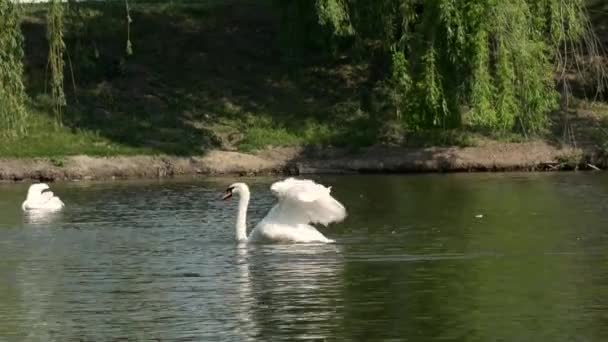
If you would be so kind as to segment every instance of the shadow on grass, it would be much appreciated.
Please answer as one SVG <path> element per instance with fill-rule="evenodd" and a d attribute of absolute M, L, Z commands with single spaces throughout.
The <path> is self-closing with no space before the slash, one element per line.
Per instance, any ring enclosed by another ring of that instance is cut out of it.
<path fill-rule="evenodd" d="M 79 3 L 77 12 L 69 14 L 81 18 L 67 21 L 66 40 L 70 56 L 65 73 L 69 104 L 63 118 L 66 126 L 79 130 L 88 130 L 122 145 L 170 154 L 187 155 L 201 154 L 209 147 L 253 149 L 269 145 L 331 144 L 338 145 L 368 145 L 376 141 L 375 128 L 368 116 L 360 111 L 352 99 L 357 97 L 358 87 L 366 77 L 365 67 L 346 61 L 318 64 L 311 63 L 289 70 L 280 64 L 280 52 L 277 42 L 278 22 L 272 7 L 267 2 L 239 1 L 215 1 L 181 5 L 137 4 L 132 7 L 131 38 L 134 54 L 130 56 L 125 55 L 126 29 L 124 6 L 116 3 Z M 45 35 L 44 10 L 30 10 L 23 27 L 26 37 L 28 88 L 43 109 L 47 50 Z M 75 88 L 72 84 L 70 61 L 74 72 Z"/>

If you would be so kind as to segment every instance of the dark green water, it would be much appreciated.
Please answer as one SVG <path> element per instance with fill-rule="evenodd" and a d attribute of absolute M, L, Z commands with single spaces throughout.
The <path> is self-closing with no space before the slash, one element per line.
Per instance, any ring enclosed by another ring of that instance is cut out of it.
<path fill-rule="evenodd" d="M 20 210 L 27 185 L 0 184 L 0 341 L 269 341 L 292 340 L 365 341 L 608 341 L 608 174 L 563 174 L 475 174 L 408 176 L 328 176 L 315 179 L 332 186 L 334 195 L 346 205 L 350 215 L 344 223 L 321 230 L 338 244 L 324 246 L 270 245 L 239 248 L 234 242 L 234 218 L 237 203 L 218 201 L 222 190 L 235 179 L 217 179 L 202 181 L 134 182 L 52 184 L 52 188 L 68 205 L 61 214 L 42 217 L 24 216 Z M 272 179 L 247 179 L 253 191 L 248 221 L 252 225 L 263 217 L 273 202 L 268 187 Z"/>

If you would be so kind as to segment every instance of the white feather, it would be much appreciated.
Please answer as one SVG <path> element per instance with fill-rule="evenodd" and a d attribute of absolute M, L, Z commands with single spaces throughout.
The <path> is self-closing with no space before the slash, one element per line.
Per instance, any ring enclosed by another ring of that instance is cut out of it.
<path fill-rule="evenodd" d="M 299 180 L 292 178 L 275 183 L 271 186 L 271 190 L 280 201 L 271 211 L 265 220 L 267 219 L 277 223 L 292 224 L 299 224 L 318 223 L 326 226 L 331 223 L 344 220 L 346 216 L 346 212 L 345 207 L 331 196 L 331 188 L 318 184 L 311 180 Z"/>

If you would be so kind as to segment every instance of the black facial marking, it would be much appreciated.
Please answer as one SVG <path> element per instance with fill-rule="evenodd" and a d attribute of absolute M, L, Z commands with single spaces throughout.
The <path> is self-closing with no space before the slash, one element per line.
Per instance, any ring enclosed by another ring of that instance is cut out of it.
<path fill-rule="evenodd" d="M 50 188 L 45 188 L 47 189 L 43 189 L 41 192 L 41 194 L 47 192 L 51 191 Z"/>
<path fill-rule="evenodd" d="M 232 197 L 233 193 L 233 191 L 234 187 L 230 187 L 226 189 L 223 196 L 222 195 L 222 200 L 226 200 Z"/>

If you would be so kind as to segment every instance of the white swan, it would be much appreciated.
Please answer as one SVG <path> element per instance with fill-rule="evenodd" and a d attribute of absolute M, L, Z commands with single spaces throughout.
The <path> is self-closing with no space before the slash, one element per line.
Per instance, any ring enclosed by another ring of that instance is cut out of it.
<path fill-rule="evenodd" d="M 271 184 L 270 189 L 279 201 L 269 212 L 265 218 L 257 224 L 248 237 L 246 233 L 246 214 L 250 196 L 249 187 L 244 183 L 234 183 L 227 188 L 222 199 L 225 200 L 237 193 L 240 197 L 236 225 L 236 237 L 239 242 L 285 242 L 308 243 L 315 242 L 328 243 L 335 242 L 327 238 L 309 223 L 319 223 L 326 226 L 330 223 L 342 221 L 346 216 L 346 211 L 343 205 L 330 195 L 331 187 L 326 187 L 309 180 L 299 180 L 291 178 Z"/>
<path fill-rule="evenodd" d="M 55 196 L 47 184 L 43 183 L 38 183 L 34 184 L 29 187 L 26 199 L 22 204 L 22 211 L 33 210 L 48 210 L 52 211 L 61 209 L 65 206 L 59 197 Z"/>

